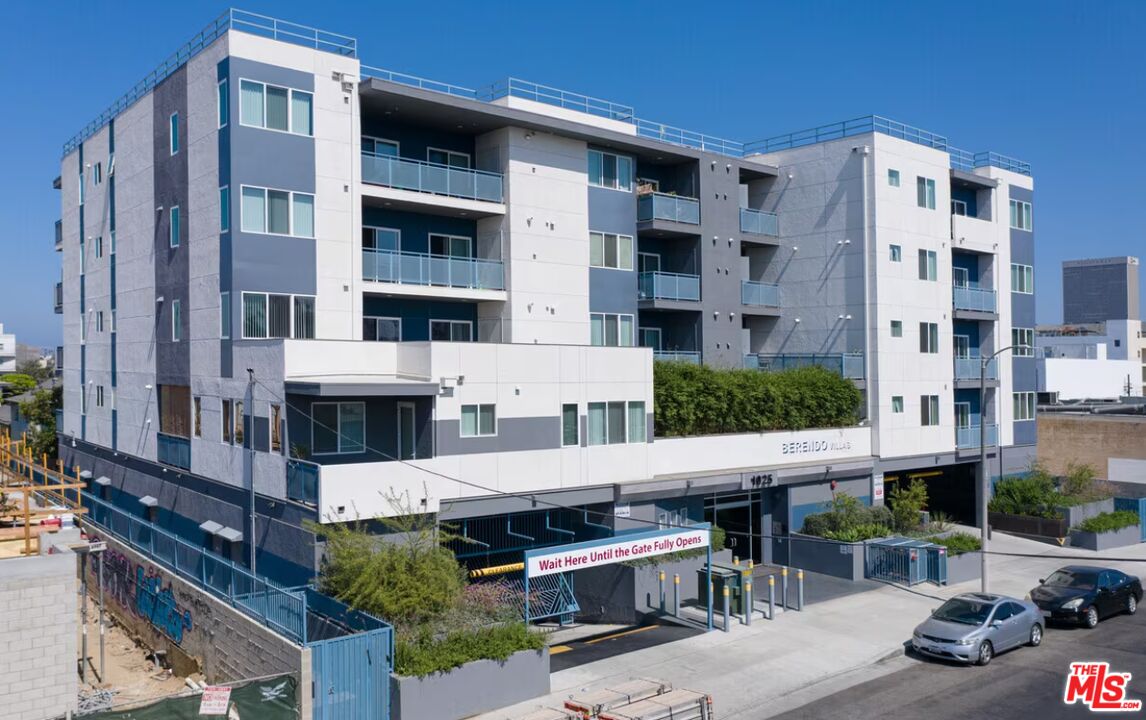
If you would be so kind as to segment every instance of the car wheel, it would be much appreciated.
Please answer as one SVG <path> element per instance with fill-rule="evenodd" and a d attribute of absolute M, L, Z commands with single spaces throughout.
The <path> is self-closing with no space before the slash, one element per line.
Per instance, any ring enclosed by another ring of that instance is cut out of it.
<path fill-rule="evenodd" d="M 1126 606 L 1126 610 L 1127 614 L 1132 615 L 1136 614 L 1137 606 L 1137 600 L 1134 594 L 1130 593 L 1128 596 Z"/>
<path fill-rule="evenodd" d="M 977 664 L 981 666 L 985 666 L 989 664 L 993 656 L 993 645 L 988 641 L 983 641 L 979 647 Z"/>
<path fill-rule="evenodd" d="M 1092 606 L 1086 610 L 1083 619 L 1085 626 L 1092 629 L 1096 627 L 1099 621 L 1098 613 L 1095 607 Z"/>
<path fill-rule="evenodd" d="M 1030 646 L 1035 647 L 1039 646 L 1041 643 L 1043 635 L 1043 631 L 1040 624 L 1036 623 L 1032 627 L 1030 631 L 1029 644 Z"/>

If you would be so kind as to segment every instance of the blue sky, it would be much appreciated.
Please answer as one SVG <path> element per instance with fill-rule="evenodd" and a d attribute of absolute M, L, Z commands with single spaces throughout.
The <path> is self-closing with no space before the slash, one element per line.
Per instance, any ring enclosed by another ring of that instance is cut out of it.
<path fill-rule="evenodd" d="M 1039 322 L 1056 322 L 1061 316 L 1060 262 L 1069 258 L 1146 253 L 1144 214 L 1146 192 L 1146 73 L 1142 72 L 1141 45 L 1146 27 L 1146 2 L 1127 2 L 860 2 L 633 3 L 623 2 L 317 2 L 247 0 L 242 8 L 358 37 L 364 63 L 476 88 L 510 75 L 631 105 L 645 118 L 728 138 L 747 141 L 867 114 L 879 114 L 946 135 L 954 146 L 973 151 L 990 149 L 1030 161 L 1036 178 L 1037 293 Z M 10 102 L 0 118 L 5 173 L 0 174 L 0 321 L 23 342 L 54 347 L 60 335 L 60 321 L 51 308 L 51 288 L 60 275 L 52 229 L 61 209 L 53 189 L 62 143 L 226 7 L 212 3 L 8 1 L 3 12 L 9 38 L 0 48 L 0 80 Z"/>

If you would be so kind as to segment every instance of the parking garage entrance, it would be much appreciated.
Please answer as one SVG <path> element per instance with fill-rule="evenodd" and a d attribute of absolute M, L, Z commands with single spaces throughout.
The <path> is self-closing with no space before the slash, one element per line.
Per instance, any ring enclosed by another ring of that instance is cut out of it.
<path fill-rule="evenodd" d="M 890 506 L 894 503 L 893 490 L 898 487 L 905 487 L 914 479 L 921 479 L 927 487 L 928 499 L 926 509 L 934 516 L 937 512 L 941 512 L 954 522 L 970 525 L 977 525 L 976 498 L 976 462 L 970 462 L 940 467 L 925 467 L 895 472 L 887 472 L 884 476 L 885 502 Z"/>

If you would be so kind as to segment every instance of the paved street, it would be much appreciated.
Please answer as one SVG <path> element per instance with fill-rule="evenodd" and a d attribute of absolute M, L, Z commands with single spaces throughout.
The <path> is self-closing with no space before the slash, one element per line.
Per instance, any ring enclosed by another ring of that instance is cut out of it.
<path fill-rule="evenodd" d="M 1107 660 L 1117 672 L 1133 672 L 1129 694 L 1131 698 L 1146 699 L 1146 612 L 1133 617 L 1121 616 L 1105 619 L 1096 630 L 1050 627 L 1041 648 L 1022 648 L 1000 655 L 988 667 L 970 667 L 912 657 L 911 667 L 847 689 L 778 716 L 745 714 L 741 717 L 772 717 L 778 720 L 906 720 L 918 718 L 933 720 L 981 718 L 1053 720 L 1059 718 L 1094 717 L 1094 713 L 1080 705 L 1066 707 L 1061 700 L 1070 661 Z"/>

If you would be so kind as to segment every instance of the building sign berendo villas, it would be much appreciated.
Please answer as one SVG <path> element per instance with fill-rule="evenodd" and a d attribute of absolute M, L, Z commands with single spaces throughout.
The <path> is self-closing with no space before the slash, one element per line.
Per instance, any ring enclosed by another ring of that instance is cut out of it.
<path fill-rule="evenodd" d="M 709 528 L 691 529 L 682 529 L 675 531 L 657 533 L 651 538 L 647 534 L 627 540 L 622 536 L 603 544 L 588 543 L 554 548 L 550 551 L 528 556 L 526 570 L 529 577 L 535 577 L 623 562 L 677 552 L 708 548 L 709 541 Z"/>

